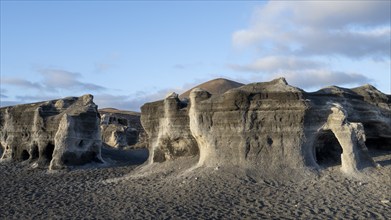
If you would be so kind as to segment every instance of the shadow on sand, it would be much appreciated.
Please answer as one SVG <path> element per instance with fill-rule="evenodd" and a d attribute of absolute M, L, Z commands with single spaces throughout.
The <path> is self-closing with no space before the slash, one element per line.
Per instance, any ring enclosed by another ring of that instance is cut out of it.
<path fill-rule="evenodd" d="M 384 167 L 385 166 L 390 166 L 391 164 L 391 151 L 389 150 L 381 150 L 375 149 L 377 150 L 371 149 L 369 151 L 370 156 L 379 164 Z"/>
<path fill-rule="evenodd" d="M 104 146 L 103 148 L 102 146 L 101 152 L 103 160 L 117 167 L 118 166 L 139 165 L 143 164 L 148 159 L 149 153 L 148 149 L 145 148 L 137 149 L 126 150 L 118 149 L 113 148 Z"/>

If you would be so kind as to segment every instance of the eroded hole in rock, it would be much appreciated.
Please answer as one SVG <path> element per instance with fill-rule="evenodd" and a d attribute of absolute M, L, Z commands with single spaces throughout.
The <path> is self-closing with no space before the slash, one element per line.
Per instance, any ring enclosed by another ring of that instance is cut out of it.
<path fill-rule="evenodd" d="M 323 167 L 339 165 L 341 165 L 341 160 L 342 148 L 340 144 L 335 136 L 332 132 L 333 131 L 327 130 L 329 131 L 322 131 L 318 134 L 317 138 L 314 143 L 315 147 L 315 153 L 317 164 Z"/>
<path fill-rule="evenodd" d="M 272 138 L 268 137 L 267 136 L 267 141 L 268 145 L 272 145 L 273 143 L 273 142 Z"/>
<path fill-rule="evenodd" d="M 27 150 L 23 150 L 21 155 L 21 159 L 24 161 L 29 159 L 30 155 Z"/>
<path fill-rule="evenodd" d="M 2 157 L 3 153 L 5 151 L 5 147 L 4 149 L 3 144 L 2 146 L 0 142 L 0 159 Z"/>
<path fill-rule="evenodd" d="M 35 159 L 39 158 L 39 150 L 37 145 L 34 145 L 31 150 L 31 159 Z"/>
<path fill-rule="evenodd" d="M 43 155 L 49 163 L 52 160 L 54 148 L 55 146 L 51 143 L 49 143 L 44 150 Z"/>

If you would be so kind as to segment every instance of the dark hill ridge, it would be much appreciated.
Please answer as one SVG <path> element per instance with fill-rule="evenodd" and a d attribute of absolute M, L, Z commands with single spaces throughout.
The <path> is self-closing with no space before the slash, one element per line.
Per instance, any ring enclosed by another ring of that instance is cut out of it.
<path fill-rule="evenodd" d="M 222 94 L 231 89 L 239 87 L 244 85 L 244 84 L 226 79 L 222 78 L 218 78 L 206 82 L 196 86 L 190 89 L 183 93 L 179 96 L 180 99 L 187 98 L 189 98 L 189 95 L 191 91 L 195 88 L 199 88 L 205 90 L 214 95 L 218 95 Z"/>

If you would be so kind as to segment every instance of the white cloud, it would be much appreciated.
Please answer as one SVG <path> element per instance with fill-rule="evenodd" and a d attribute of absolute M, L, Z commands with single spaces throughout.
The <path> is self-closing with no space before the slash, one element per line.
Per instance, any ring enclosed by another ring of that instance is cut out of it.
<path fill-rule="evenodd" d="M 38 90 L 44 92 L 56 92 L 60 89 L 67 91 L 102 91 L 106 89 L 105 87 L 91 83 L 82 82 L 78 79 L 82 77 L 81 74 L 57 69 L 40 69 L 38 72 L 43 76 L 43 80 L 37 82 L 33 82 L 25 79 L 15 78 L 3 78 L 1 82 L 2 84 L 7 85 L 19 87 L 25 89 L 31 89 Z"/>
<path fill-rule="evenodd" d="M 140 107 L 147 102 L 151 102 L 163 99 L 169 92 L 176 91 L 173 89 L 164 89 L 153 93 L 137 92 L 135 94 L 131 94 L 127 96 L 125 95 L 99 94 L 94 96 L 94 101 L 98 106 L 100 108 L 112 107 L 115 108 L 125 110 L 140 111 Z"/>
<path fill-rule="evenodd" d="M 5 89 L 1 89 L 0 92 L 0 98 L 8 98 L 7 94 L 6 96 L 7 90 Z"/>
<path fill-rule="evenodd" d="M 166 88 L 153 92 L 139 91 L 132 94 L 126 95 L 98 94 L 94 96 L 94 101 L 100 108 L 113 107 L 119 109 L 127 110 L 140 111 L 140 107 L 147 102 L 151 102 L 164 99 L 166 95 L 172 92 L 179 94 L 181 94 L 189 89 L 202 82 L 205 82 L 206 80 L 197 79 L 190 83 L 186 83 L 178 88 Z"/>
<path fill-rule="evenodd" d="M 391 54 L 391 1 L 269 1 L 265 4 L 255 9 L 252 19 L 248 27 L 234 32 L 232 36 L 232 42 L 235 47 L 249 53 L 244 55 L 250 55 L 253 61 L 239 64 L 231 62 L 228 66 L 233 70 L 253 74 L 258 73 L 260 79 L 267 80 L 279 76 L 284 76 L 293 85 L 308 89 L 331 85 L 349 86 L 363 84 L 375 81 L 370 78 L 358 72 L 359 70 L 351 65 L 363 61 L 370 60 L 379 65 L 390 62 Z M 354 63 L 347 65 L 337 66 L 345 63 Z"/>
<path fill-rule="evenodd" d="M 10 78 L 4 77 L 3 79 L 2 77 L 1 83 L 5 85 L 10 85 L 24 88 L 31 89 L 39 90 L 43 89 L 43 85 L 39 83 L 29 81 L 24 79 L 14 78 Z"/>
<path fill-rule="evenodd" d="M 71 72 L 63 70 L 55 69 L 42 69 L 38 71 L 42 74 L 44 78 L 43 83 L 47 88 L 52 89 L 63 89 L 70 90 L 93 91 L 100 91 L 105 90 L 105 88 L 101 86 L 95 84 L 82 82 L 77 79 L 81 78 L 81 74 L 79 73 Z"/>
<path fill-rule="evenodd" d="M 1 83 L 5 86 L 13 86 L 17 87 L 20 91 L 24 91 L 24 95 L 17 95 L 13 97 L 9 97 L 4 94 L 5 90 L 3 88 L 1 91 L 1 98 L 8 99 L 5 101 L 1 100 L 0 106 L 5 106 L 19 104 L 23 103 L 36 102 L 46 100 L 50 100 L 60 98 L 66 93 L 66 96 L 71 95 L 79 95 L 82 93 L 88 93 L 105 91 L 107 88 L 91 83 L 84 82 L 79 79 L 83 76 L 81 74 L 57 69 L 41 69 L 37 71 L 43 78 L 37 82 L 33 82 L 25 79 L 15 78 L 2 78 Z M 29 92 L 34 89 L 36 93 Z"/>
<path fill-rule="evenodd" d="M 266 57 L 260 58 L 249 64 L 240 65 L 234 64 L 229 65 L 230 68 L 237 71 L 250 72 L 273 72 L 285 70 L 296 70 L 311 69 L 319 67 L 324 66 L 324 64 L 320 62 L 304 59 L 297 58 L 292 56 L 288 57 L 289 56 L 270 56 Z"/>
<path fill-rule="evenodd" d="M 390 22 L 390 8 L 391 6 L 390 1 L 377 1 L 366 0 L 362 1 L 301 1 L 300 3 L 294 2 L 286 2 L 286 5 L 292 8 L 294 18 L 296 22 L 309 26 L 316 26 L 332 28 L 342 28 L 351 25 L 360 25 L 367 26 L 389 24 Z"/>
<path fill-rule="evenodd" d="M 370 57 L 376 59 L 389 59 L 390 55 L 390 16 L 391 1 L 270 1 L 264 6 L 259 8 L 255 11 L 252 23 L 248 28 L 236 31 L 233 35 L 233 44 L 240 47 L 254 46 L 258 47 L 264 54 L 271 53 L 279 53 L 293 55 L 321 56 L 338 55 L 353 58 L 357 58 Z"/>
<path fill-rule="evenodd" d="M 328 86 L 333 85 L 344 87 L 349 87 L 361 85 L 372 82 L 372 80 L 361 74 L 355 73 L 347 73 L 343 72 L 331 71 L 322 69 L 320 70 L 311 70 L 296 72 L 295 71 L 291 72 L 286 72 L 283 74 L 273 74 L 272 78 L 282 77 L 282 76 L 286 78 L 289 84 L 305 89 L 317 89 Z"/>

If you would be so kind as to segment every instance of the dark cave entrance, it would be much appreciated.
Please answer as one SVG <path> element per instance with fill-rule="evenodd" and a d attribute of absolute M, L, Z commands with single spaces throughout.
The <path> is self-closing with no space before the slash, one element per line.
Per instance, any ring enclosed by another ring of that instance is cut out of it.
<path fill-rule="evenodd" d="M 55 146 L 51 143 L 48 143 L 48 144 L 44 150 L 43 153 L 43 155 L 47 162 L 50 162 L 52 160 L 54 149 Z"/>
<path fill-rule="evenodd" d="M 327 167 L 341 165 L 341 155 L 343 152 L 342 148 L 340 144 L 334 134 L 331 130 L 325 130 L 319 132 L 316 139 L 314 143 L 315 149 L 315 155 L 316 161 L 320 167 Z"/>
<path fill-rule="evenodd" d="M 5 151 L 5 147 L 3 145 L 2 146 L 0 142 L 0 158 L 2 158 L 3 154 Z"/>
<path fill-rule="evenodd" d="M 31 150 L 31 159 L 38 159 L 39 157 L 39 149 L 37 145 L 34 145 Z"/>
<path fill-rule="evenodd" d="M 23 150 L 21 155 L 21 159 L 24 161 L 29 159 L 30 157 L 30 155 L 27 150 Z"/>

